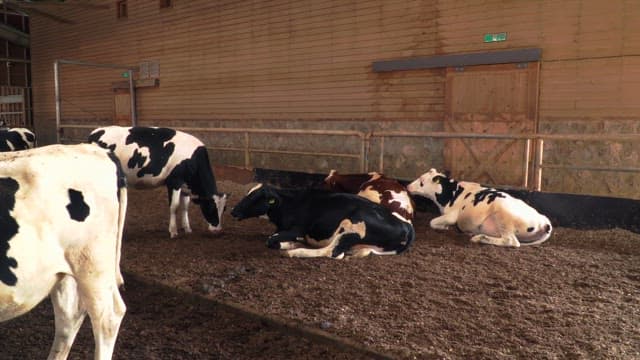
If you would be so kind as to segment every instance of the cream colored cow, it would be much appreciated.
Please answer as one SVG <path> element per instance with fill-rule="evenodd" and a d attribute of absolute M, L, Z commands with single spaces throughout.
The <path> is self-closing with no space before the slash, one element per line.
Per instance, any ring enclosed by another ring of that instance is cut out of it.
<path fill-rule="evenodd" d="M 439 207 L 441 215 L 431 220 L 430 224 L 432 228 L 445 230 L 454 225 L 458 227 L 461 231 L 472 235 L 471 241 L 493 245 L 518 247 L 522 245 L 531 245 L 543 243 L 550 237 L 552 229 L 549 219 L 521 200 L 515 198 L 504 192 L 482 186 L 477 183 L 461 181 L 457 181 L 439 172 L 435 169 L 431 169 L 406 187 L 411 194 L 427 197 Z"/>
<path fill-rule="evenodd" d="M 117 160 L 109 152 L 94 145 L 52 145 L 25 151 L 0 153 L 0 255 L 0 321 L 6 321 L 28 312 L 47 296 L 51 297 L 55 315 L 55 337 L 48 359 L 65 359 L 86 315 L 90 316 L 95 342 L 95 359 L 111 359 L 120 324 L 126 309 L 118 288 L 123 282 L 119 266 L 122 234 L 127 204 L 126 181 Z"/>

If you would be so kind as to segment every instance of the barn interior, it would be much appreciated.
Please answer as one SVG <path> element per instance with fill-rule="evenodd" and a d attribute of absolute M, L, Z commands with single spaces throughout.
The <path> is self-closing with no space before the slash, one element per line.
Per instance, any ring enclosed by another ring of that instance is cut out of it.
<path fill-rule="evenodd" d="M 446 169 L 455 177 L 503 189 L 550 217 L 559 234 L 540 246 L 507 251 L 470 244 L 464 234 L 435 232 L 427 223 L 438 211 L 429 200 L 418 198 L 417 247 L 405 257 L 342 262 L 281 259 L 263 246 L 271 225 L 255 221 L 246 228 L 225 215 L 226 233 L 216 239 L 199 232 L 170 241 L 165 233 L 165 192 L 132 192 L 125 238 L 123 268 L 131 285 L 132 323 L 124 323 L 115 358 L 289 358 L 326 356 L 332 358 L 640 358 L 640 234 L 640 102 L 635 100 L 640 84 L 640 6 L 633 1 L 385 0 L 311 1 L 101 0 L 1 0 L 0 37 L 0 122 L 4 126 L 34 129 L 39 145 L 85 142 L 92 129 L 106 125 L 171 127 L 195 135 L 205 143 L 221 189 L 232 192 L 233 205 L 258 181 L 291 188 L 317 185 L 332 168 L 344 173 L 381 172 L 406 184 L 431 168 Z M 0 325 L 0 344 L 17 349 L 10 357 L 45 354 L 51 337 L 52 310 L 44 303 L 34 315 Z M 92 354 L 89 330 L 79 340 L 78 358 Z M 153 329 L 168 308 L 182 314 Z M 226 330 L 202 325 L 217 318 Z M 163 344 L 163 339 L 181 331 L 187 333 Z M 176 301 L 147 301 L 156 295 Z M 391 319 L 396 306 L 403 322 Z M 386 274 L 393 267 L 401 274 Z M 269 269 L 283 273 L 269 276 Z"/>

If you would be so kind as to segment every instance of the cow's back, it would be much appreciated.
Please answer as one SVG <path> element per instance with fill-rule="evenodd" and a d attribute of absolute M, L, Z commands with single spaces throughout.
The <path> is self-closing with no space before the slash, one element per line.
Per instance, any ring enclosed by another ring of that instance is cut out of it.
<path fill-rule="evenodd" d="M 111 126 L 95 129 L 88 140 L 110 150 L 117 156 L 121 163 L 129 184 L 138 188 L 147 188 L 164 185 L 166 179 L 177 165 L 186 160 L 190 159 L 199 147 L 204 147 L 203 143 L 196 138 L 183 132 L 167 128 L 145 127 L 128 127 Z"/>
<path fill-rule="evenodd" d="M 90 144 L 75 145 L 53 145 L 26 151 L 0 154 L 0 220 L 3 225 L 0 232 L 0 320 L 14 317 L 29 310 L 46 296 L 58 279 L 57 273 L 73 274 L 74 264 L 108 262 L 104 267 L 113 270 L 113 277 L 119 276 L 116 259 L 119 251 L 118 228 L 120 216 L 118 167 L 105 150 Z M 102 254 L 100 258 L 85 259 L 87 246 Z"/>
<path fill-rule="evenodd" d="M 304 200 L 305 205 L 304 209 L 298 209 L 307 212 L 302 215 L 308 222 L 309 235 L 317 239 L 328 238 L 342 221 L 347 218 L 354 222 L 365 221 L 369 224 L 380 224 L 380 226 L 393 225 L 397 225 L 403 222 L 383 206 L 357 195 L 344 193 L 332 193 L 320 190 L 310 190 L 307 194 Z"/>
<path fill-rule="evenodd" d="M 28 129 L 24 128 L 13 128 L 9 129 L 0 129 L 0 152 L 4 152 L 24 150 L 34 148 L 36 140 L 35 138 L 35 134 Z"/>

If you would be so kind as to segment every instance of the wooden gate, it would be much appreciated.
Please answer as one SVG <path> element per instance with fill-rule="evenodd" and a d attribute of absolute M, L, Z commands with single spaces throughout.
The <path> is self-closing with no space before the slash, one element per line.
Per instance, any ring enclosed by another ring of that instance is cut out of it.
<path fill-rule="evenodd" d="M 446 68 L 445 130 L 450 132 L 503 134 L 526 133 L 537 133 L 537 110 L 539 61 L 514 64 L 484 65 Z M 444 153 L 445 165 L 455 178 L 487 184 L 521 186 L 525 183 L 526 172 L 524 158 L 527 150 L 525 140 L 474 139 L 452 139 L 445 142 Z"/>
<path fill-rule="evenodd" d="M 115 96 L 114 101 L 114 125 L 125 126 L 132 126 L 131 107 L 131 97 L 128 89 L 114 89 Z"/>

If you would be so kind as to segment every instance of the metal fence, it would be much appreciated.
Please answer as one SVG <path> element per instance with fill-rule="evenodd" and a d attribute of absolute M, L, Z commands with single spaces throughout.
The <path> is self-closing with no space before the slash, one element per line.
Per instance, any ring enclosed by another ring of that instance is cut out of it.
<path fill-rule="evenodd" d="M 237 152 L 243 153 L 244 167 L 249 169 L 254 167 L 252 160 L 252 154 L 266 153 L 277 154 L 285 156 L 306 156 L 310 155 L 356 159 L 359 165 L 359 171 L 364 172 L 372 170 L 369 166 L 373 140 L 377 138 L 379 145 L 378 171 L 384 173 L 385 139 L 394 138 L 453 139 L 479 139 L 520 140 L 525 142 L 522 158 L 522 165 L 524 173 L 524 181 L 521 187 L 526 189 L 542 191 L 543 171 L 553 169 L 577 170 L 634 173 L 640 173 L 640 167 L 631 166 L 609 166 L 575 165 L 545 163 L 545 141 L 592 141 L 603 142 L 607 141 L 640 143 L 640 135 L 622 134 L 505 134 L 434 132 L 416 132 L 382 131 L 366 132 L 354 130 L 279 129 L 240 128 L 177 127 L 177 129 L 190 133 L 214 133 L 222 136 L 233 133 L 242 135 L 243 142 L 234 146 L 218 146 L 208 145 L 208 149 Z M 348 152 L 321 152 L 311 151 L 270 149 L 254 145 L 253 136 L 268 135 L 298 136 L 302 135 L 318 137 L 334 136 L 354 138 L 358 139 L 358 148 Z M 61 128 L 82 129 L 92 129 L 96 127 L 92 125 L 70 125 L 60 124 Z M 72 142 L 83 141 L 86 139 L 78 139 L 62 138 L 62 142 Z M 529 181 L 529 170 L 533 168 L 533 181 Z M 531 149 L 536 149 L 535 154 L 531 154 Z"/>

